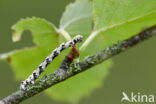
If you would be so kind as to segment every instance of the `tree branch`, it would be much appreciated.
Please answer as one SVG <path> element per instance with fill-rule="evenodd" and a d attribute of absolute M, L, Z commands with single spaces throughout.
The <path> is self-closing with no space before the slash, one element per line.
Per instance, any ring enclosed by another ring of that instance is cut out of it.
<path fill-rule="evenodd" d="M 94 55 L 86 57 L 80 62 L 74 63 L 70 63 L 72 62 L 69 57 L 69 55 L 67 55 L 59 68 L 53 73 L 47 76 L 45 76 L 42 78 L 32 86 L 33 85 L 28 85 L 26 89 L 26 91 L 23 91 L 19 90 L 7 97 L 0 101 L 0 104 L 17 104 L 28 98 L 35 95 L 48 88 L 69 78 L 92 67 L 103 62 L 108 59 L 115 55 L 119 54 L 119 53 L 124 51 L 133 46 L 155 35 L 156 35 L 156 26 L 152 26 L 154 27 L 149 28 L 133 37 L 129 39 L 121 41 L 98 53 Z"/>

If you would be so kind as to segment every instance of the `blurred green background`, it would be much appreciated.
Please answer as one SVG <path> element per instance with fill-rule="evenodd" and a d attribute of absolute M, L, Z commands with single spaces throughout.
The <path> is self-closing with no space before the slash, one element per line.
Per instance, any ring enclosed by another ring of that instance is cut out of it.
<path fill-rule="evenodd" d="M 152 94 L 156 96 L 156 82 L 155 84 L 156 76 L 156 41 L 156 37 L 154 37 L 140 44 L 117 56 L 113 57 L 114 64 L 113 68 L 110 69 L 110 73 L 101 87 L 93 92 L 90 96 L 84 98 L 79 101 L 80 104 L 121 104 L 122 93 L 123 91 L 129 94 L 132 92 L 144 94 Z M 31 46 L 33 45 L 30 33 L 26 31 L 22 37 L 22 41 L 15 43 L 12 42 L 11 38 L 12 32 L 10 28 L 14 24 L 21 18 L 34 16 L 44 18 L 58 26 L 61 15 L 65 8 L 65 6 L 73 0 L 17 0 L 0 0 L 0 53 L 8 52 L 14 49 L 18 49 L 22 48 L 26 46 Z M 0 100 L 18 89 L 20 83 L 14 79 L 14 74 L 11 68 L 4 62 L 0 61 Z M 64 103 L 52 100 L 46 95 L 43 92 L 21 103 L 24 104 L 64 104 Z"/>

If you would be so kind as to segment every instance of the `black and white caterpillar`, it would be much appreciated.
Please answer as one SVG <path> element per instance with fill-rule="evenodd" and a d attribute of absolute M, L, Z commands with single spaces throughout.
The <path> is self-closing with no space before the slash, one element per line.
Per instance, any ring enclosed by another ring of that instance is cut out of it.
<path fill-rule="evenodd" d="M 54 59 L 54 58 L 60 54 L 63 50 L 67 48 L 75 45 L 76 43 L 81 42 L 83 37 L 80 35 L 78 35 L 71 40 L 67 42 L 62 43 L 60 46 L 53 50 L 49 56 L 47 57 L 46 58 L 39 66 L 35 71 L 34 69 L 34 72 L 25 80 L 21 82 L 20 90 L 21 89 L 22 90 L 26 90 L 26 86 L 32 84 L 34 84 L 36 79 L 39 77 L 39 76 L 45 69 Z"/>

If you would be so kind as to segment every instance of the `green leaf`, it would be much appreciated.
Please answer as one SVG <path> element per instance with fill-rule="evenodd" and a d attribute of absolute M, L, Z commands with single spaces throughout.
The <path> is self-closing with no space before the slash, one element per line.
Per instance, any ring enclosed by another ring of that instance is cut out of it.
<path fill-rule="evenodd" d="M 129 22 L 120 26 L 110 29 L 109 29 L 104 32 L 99 33 L 100 38 L 101 36 L 100 42 L 105 45 L 102 46 L 107 47 L 117 42 L 118 41 L 124 40 L 129 38 L 144 30 L 144 29 L 155 25 L 156 23 L 156 13 L 153 13 L 144 17 L 133 21 L 134 22 Z M 107 38 L 107 39 L 104 38 L 108 37 Z"/>
<path fill-rule="evenodd" d="M 67 6 L 65 11 L 64 12 L 60 21 L 60 29 L 61 29 L 65 30 L 71 34 L 86 34 L 86 35 L 90 33 L 92 29 L 92 2 L 90 2 L 87 0 L 78 0 L 74 3 L 72 3 Z"/>
<path fill-rule="evenodd" d="M 13 68 L 15 75 L 17 79 L 21 79 L 23 80 L 27 78 L 37 67 L 45 58 L 46 56 L 50 54 L 52 50 L 56 48 L 58 44 L 58 39 L 55 30 L 54 26 L 45 20 L 43 19 L 32 17 L 34 18 L 30 18 L 22 19 L 16 24 L 11 28 L 14 30 L 13 36 L 13 40 L 15 41 L 19 41 L 23 31 L 28 30 L 32 32 L 33 38 L 33 42 L 38 45 L 36 46 L 25 48 L 20 50 L 16 50 L 8 54 L 4 54 L 1 56 L 4 56 L 3 59 L 8 59 L 5 61 L 8 61 L 11 65 Z M 52 64 L 46 69 L 51 72 L 52 72 L 52 70 L 57 68 L 60 65 L 58 64 Z"/>
<path fill-rule="evenodd" d="M 95 26 L 95 30 L 107 27 L 111 27 L 110 26 L 119 24 L 123 23 L 125 24 L 126 22 L 135 20 L 152 13 L 156 11 L 156 1 L 154 0 L 94 0 L 94 10 Z"/>
<path fill-rule="evenodd" d="M 144 29 L 152 26 L 156 24 L 156 1 L 154 0 L 94 0 L 94 24 L 95 24 L 94 31 L 90 36 L 85 42 L 82 46 L 81 49 L 84 49 L 85 47 L 90 48 L 88 47 L 87 47 L 90 43 L 94 41 L 93 39 L 98 35 L 99 39 L 99 42 L 101 42 L 103 48 L 104 46 L 105 48 L 117 42 L 118 41 L 126 39 L 133 36 L 138 33 L 142 31 Z"/>
<path fill-rule="evenodd" d="M 28 30 L 32 32 L 33 38 L 33 42 L 38 45 L 43 46 L 49 46 L 50 42 L 51 43 L 53 42 L 47 38 L 53 37 L 50 35 L 52 34 L 56 34 L 55 29 L 55 27 L 49 22 L 43 19 L 32 17 L 34 18 L 31 18 L 21 19 L 16 25 L 12 26 L 12 28 L 15 32 L 13 34 L 13 41 L 19 41 L 21 36 L 23 32 L 23 31 Z M 51 38 L 55 40 L 52 40 L 56 42 L 56 39 L 57 41 L 56 35 L 53 35 L 54 38 Z"/>

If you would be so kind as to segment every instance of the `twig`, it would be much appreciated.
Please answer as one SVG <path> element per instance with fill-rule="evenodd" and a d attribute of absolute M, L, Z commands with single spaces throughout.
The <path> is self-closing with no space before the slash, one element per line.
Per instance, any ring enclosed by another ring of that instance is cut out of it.
<path fill-rule="evenodd" d="M 37 82 L 34 86 L 31 86 L 31 85 L 27 87 L 26 91 L 22 91 L 20 90 L 7 97 L 0 101 L 0 104 L 17 104 L 26 99 L 31 97 L 52 86 L 65 80 L 69 78 L 94 66 L 101 63 L 102 62 L 115 55 L 119 54 L 119 53 L 124 51 L 133 46 L 134 46 L 142 41 L 147 39 L 155 35 L 156 35 L 156 26 L 151 27 L 153 28 L 149 28 L 133 37 L 127 40 L 121 41 L 116 44 L 115 44 L 104 50 L 94 55 L 90 56 L 89 56 L 85 58 L 80 62 L 74 63 L 71 64 L 71 63 L 67 57 L 65 59 L 62 63 L 60 68 L 58 69 L 53 73 L 46 77 L 44 77 Z M 69 65 L 68 63 L 69 61 Z"/>

